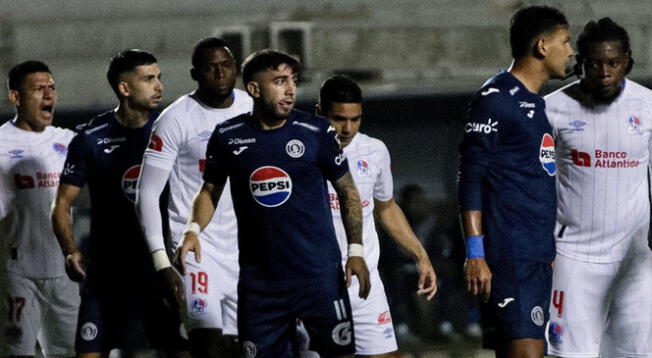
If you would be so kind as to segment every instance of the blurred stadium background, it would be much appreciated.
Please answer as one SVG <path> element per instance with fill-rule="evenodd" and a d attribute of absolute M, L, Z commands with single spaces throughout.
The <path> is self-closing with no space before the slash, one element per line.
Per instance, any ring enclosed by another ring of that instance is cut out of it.
<path fill-rule="evenodd" d="M 14 64 L 31 58 L 47 62 L 53 71 L 59 93 L 55 124 L 71 127 L 113 107 L 116 102 L 104 76 L 109 58 L 120 50 L 135 47 L 151 51 L 158 57 L 163 73 L 165 106 L 195 87 L 189 74 L 191 49 L 196 41 L 208 35 L 220 36 L 229 41 L 238 60 L 259 48 L 274 47 L 299 55 L 305 66 L 299 91 L 300 109 L 312 110 L 320 83 L 334 72 L 348 74 L 361 84 L 366 98 L 362 131 L 385 141 L 392 155 L 397 197 L 408 213 L 421 238 L 428 247 L 441 280 L 440 293 L 431 305 L 414 300 L 412 292 L 417 280 L 408 279 L 408 287 L 402 287 L 396 278 L 414 274 L 414 266 L 389 243 L 383 249 L 384 273 L 392 303 L 395 323 L 407 326 L 401 336 L 403 351 L 417 357 L 480 357 L 488 353 L 477 349 L 477 313 L 472 300 L 464 295 L 459 281 L 463 256 L 455 212 L 457 145 L 461 139 L 466 102 L 475 89 L 499 69 L 508 67 L 511 61 L 508 38 L 509 17 L 515 9 L 524 5 L 545 4 L 557 7 L 565 12 L 571 24 L 573 44 L 586 21 L 607 16 L 622 24 L 629 32 L 636 64 L 630 77 L 647 85 L 652 83 L 651 0 L 586 0 L 564 1 L 496 0 L 252 0 L 230 1 L 188 0 L 111 0 L 0 0 L 0 69 L 4 76 Z M 0 124 L 12 117 L 13 111 L 3 84 L 0 102 Z M 543 88 L 546 93 L 562 85 L 558 80 Z"/>

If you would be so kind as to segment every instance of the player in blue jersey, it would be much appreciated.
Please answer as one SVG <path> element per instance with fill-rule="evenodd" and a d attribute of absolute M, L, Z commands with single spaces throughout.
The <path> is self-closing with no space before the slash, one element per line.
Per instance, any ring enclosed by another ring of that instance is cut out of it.
<path fill-rule="evenodd" d="M 82 282 L 81 301 L 77 330 L 76 349 L 78 356 L 84 358 L 107 357 L 111 349 L 119 348 L 129 356 L 148 349 L 160 349 L 172 352 L 180 348 L 179 326 L 180 321 L 176 312 L 166 308 L 161 299 L 157 300 L 157 287 L 151 256 L 141 232 L 134 208 L 136 189 L 143 154 L 148 143 L 155 116 L 152 112 L 159 107 L 162 92 L 161 75 L 155 56 L 141 50 L 125 50 L 112 58 L 106 75 L 120 102 L 116 109 L 100 115 L 88 122 L 71 143 L 55 201 L 52 217 L 55 232 L 66 258 L 66 269 L 71 279 Z M 88 184 L 91 202 L 91 232 L 84 253 L 78 248 L 72 235 L 71 206 L 84 184 Z"/>
<path fill-rule="evenodd" d="M 483 322 L 485 330 L 485 346 L 496 350 L 496 357 L 543 357 L 545 326 L 547 320 L 555 246 L 553 234 L 556 211 L 554 143 L 544 109 L 544 100 L 536 93 L 548 79 L 564 77 L 567 64 L 573 53 L 569 41 L 568 24 L 564 15 L 552 7 L 534 6 L 519 10 L 513 15 L 510 31 L 510 40 L 514 62 L 509 70 L 500 72 L 486 83 L 472 98 L 464 124 L 465 137 L 460 146 L 461 158 L 459 193 L 464 233 L 467 241 L 466 283 L 470 293 L 483 296 Z"/>
<path fill-rule="evenodd" d="M 350 307 L 346 286 L 351 280 L 351 275 L 357 275 L 360 285 L 359 296 L 366 299 L 370 288 L 368 271 L 363 257 L 362 236 L 362 217 L 360 199 L 348 167 L 347 161 L 335 137 L 336 131 L 325 119 L 293 109 L 296 97 L 296 82 L 300 65 L 293 57 L 275 50 L 261 50 L 249 56 L 243 65 L 243 82 L 254 103 L 253 113 L 241 115 L 217 126 L 208 144 L 204 184 L 194 200 L 192 214 L 175 262 L 183 273 L 187 253 L 192 250 L 196 260 L 202 259 L 198 234 L 208 223 L 213 215 L 227 177 L 231 184 L 231 192 L 238 222 L 240 265 L 238 320 L 239 335 L 244 355 L 248 357 L 292 357 L 291 342 L 295 336 L 295 319 L 302 319 L 311 337 L 311 349 L 320 353 L 322 357 L 349 357 L 355 352 Z M 343 220 L 349 242 L 349 256 L 344 274 L 328 201 L 326 179 L 331 181 L 340 199 Z"/>

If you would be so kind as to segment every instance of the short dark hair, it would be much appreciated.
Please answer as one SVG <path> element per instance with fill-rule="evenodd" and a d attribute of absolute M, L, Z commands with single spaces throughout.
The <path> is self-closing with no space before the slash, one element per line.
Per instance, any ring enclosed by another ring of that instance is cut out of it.
<path fill-rule="evenodd" d="M 334 75 L 323 82 L 323 83 L 320 89 L 320 93 L 319 102 L 321 110 L 324 114 L 330 110 L 334 102 L 339 103 L 362 103 L 362 93 L 360 87 L 349 77 L 342 75 Z"/>
<path fill-rule="evenodd" d="M 116 95 L 119 95 L 118 84 L 120 81 L 120 75 L 127 72 L 132 71 L 137 67 L 143 65 L 154 64 L 158 62 L 154 55 L 143 50 L 137 49 L 128 49 L 120 52 L 111 58 L 107 73 L 107 77 L 108 81 Z"/>
<path fill-rule="evenodd" d="M 598 20 L 597 23 L 593 21 L 588 22 L 579 36 L 577 42 L 578 54 L 580 58 L 584 58 L 588 55 L 590 44 L 609 41 L 619 41 L 625 54 L 631 55 L 630 40 L 627 31 L 621 26 L 608 17 L 605 17 Z M 630 62 L 628 68 L 626 69 L 626 73 L 630 72 L 633 65 L 633 59 L 630 58 Z"/>
<path fill-rule="evenodd" d="M 9 90 L 14 90 L 19 91 L 23 81 L 29 74 L 33 73 L 42 72 L 46 72 L 51 74 L 49 67 L 43 62 L 34 60 L 30 60 L 18 64 L 11 68 L 9 72 L 8 71 L 7 83 Z"/>
<path fill-rule="evenodd" d="M 548 6 L 531 6 L 517 10 L 513 15 L 511 19 L 510 36 L 510 41 L 512 56 L 515 59 L 527 56 L 532 47 L 533 41 L 540 35 L 555 30 L 559 27 L 563 27 L 568 28 L 568 22 L 564 14 L 555 8 Z"/>
<path fill-rule="evenodd" d="M 277 69 L 282 64 L 287 64 L 295 73 L 299 73 L 301 69 L 301 65 L 298 59 L 295 57 L 279 50 L 271 49 L 264 49 L 255 52 L 247 57 L 242 64 L 242 69 L 243 85 L 246 86 L 252 79 L 255 74 L 270 69 Z"/>
<path fill-rule="evenodd" d="M 200 64 L 202 52 L 207 49 L 211 49 L 223 47 L 229 49 L 228 43 L 224 40 L 220 38 L 214 37 L 206 37 L 197 42 L 194 47 L 192 55 L 192 60 L 191 60 L 193 68 L 197 68 Z"/>

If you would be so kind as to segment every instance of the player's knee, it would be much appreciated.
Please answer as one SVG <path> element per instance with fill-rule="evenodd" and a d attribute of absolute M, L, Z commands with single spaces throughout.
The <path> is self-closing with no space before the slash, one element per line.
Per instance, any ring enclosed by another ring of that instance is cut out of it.
<path fill-rule="evenodd" d="M 224 342 L 221 329 L 211 328 L 201 328 L 199 329 L 193 329 L 189 335 L 190 353 L 193 358 L 217 358 L 226 357 L 224 349 Z"/>

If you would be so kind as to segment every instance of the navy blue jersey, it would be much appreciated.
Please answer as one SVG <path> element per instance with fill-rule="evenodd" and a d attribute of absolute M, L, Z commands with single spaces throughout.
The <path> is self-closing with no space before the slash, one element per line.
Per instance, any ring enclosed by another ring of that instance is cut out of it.
<path fill-rule="evenodd" d="M 485 250 L 488 263 L 503 259 L 520 259 L 547 262 L 552 261 L 555 255 L 554 232 L 556 209 L 555 176 L 556 171 L 554 141 L 551 135 L 552 131 L 545 113 L 545 104 L 541 96 L 531 92 L 509 72 L 501 71 L 484 85 L 472 98 L 466 117 L 465 137 L 460 146 L 461 164 L 459 183 L 459 198 L 462 211 L 481 210 L 485 239 Z"/>
<path fill-rule="evenodd" d="M 82 187 L 88 183 L 91 203 L 91 230 L 86 254 L 89 276 L 101 275 L 103 280 L 123 272 L 137 280 L 134 275 L 144 274 L 152 264 L 150 255 L 136 216 L 134 205 L 137 183 L 143 154 L 147 146 L 155 116 L 151 116 L 147 124 L 140 128 L 126 128 L 116 120 L 114 111 L 110 111 L 91 120 L 70 143 L 68 154 L 60 182 L 66 184 Z"/>
<path fill-rule="evenodd" d="M 326 180 L 335 181 L 348 172 L 348 164 L 335 138 L 335 131 L 325 119 L 295 110 L 290 115 L 283 127 L 271 130 L 264 130 L 254 125 L 254 119 L 248 114 L 241 115 L 216 126 L 207 148 L 207 159 L 204 180 L 209 183 L 220 184 L 229 176 L 232 196 L 238 222 L 240 258 L 240 283 L 250 287 L 273 288 L 304 284 L 317 281 L 341 269 L 341 257 L 334 230 L 328 200 Z"/>

